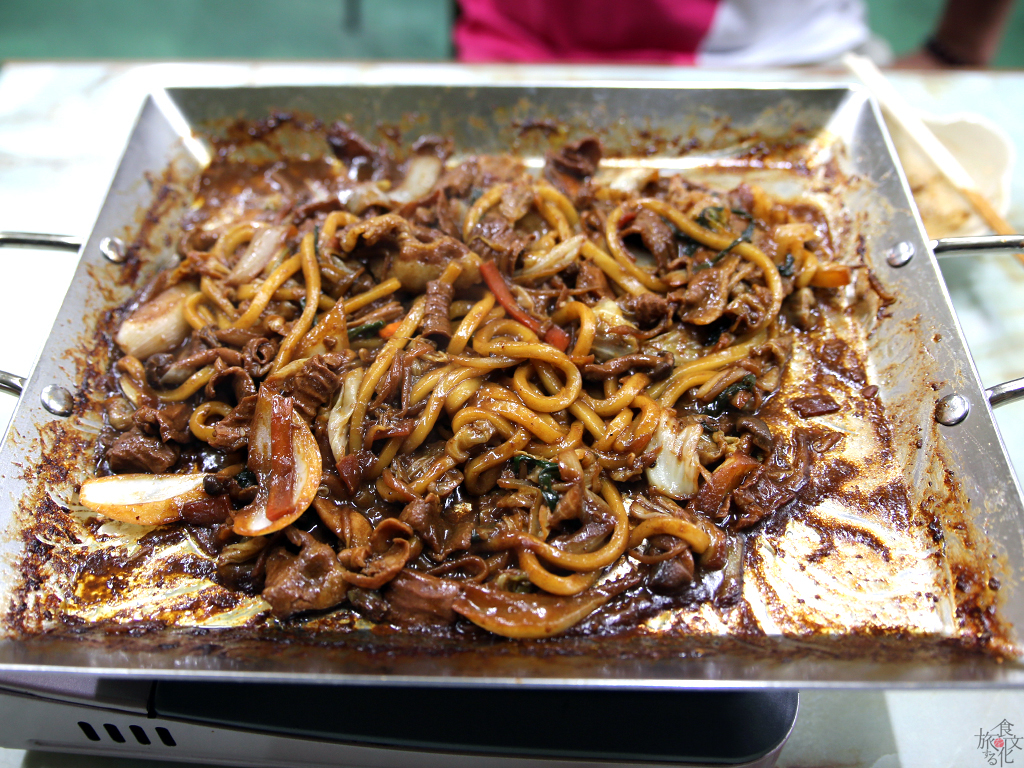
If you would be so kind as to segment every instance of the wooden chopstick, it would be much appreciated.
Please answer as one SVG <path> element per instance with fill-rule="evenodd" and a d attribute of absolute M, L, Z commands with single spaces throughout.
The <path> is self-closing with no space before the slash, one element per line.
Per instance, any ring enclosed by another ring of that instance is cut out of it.
<path fill-rule="evenodd" d="M 940 173 L 961 195 L 991 228 L 998 234 L 1005 235 L 1016 234 L 1015 230 L 995 209 L 957 159 L 923 122 L 915 111 L 898 93 L 889 81 L 870 59 L 856 54 L 845 54 L 842 60 L 845 66 L 859 78 L 873 93 L 892 118 L 898 122 L 908 136 L 932 162 Z M 1024 254 L 1016 253 L 1017 260 L 1024 266 Z"/>

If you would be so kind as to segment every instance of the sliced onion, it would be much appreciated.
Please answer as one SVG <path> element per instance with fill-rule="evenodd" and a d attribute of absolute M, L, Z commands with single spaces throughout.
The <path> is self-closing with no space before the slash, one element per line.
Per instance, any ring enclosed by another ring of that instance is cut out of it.
<path fill-rule="evenodd" d="M 654 464 L 646 469 L 646 474 L 649 484 L 665 495 L 677 499 L 689 499 L 697 493 L 700 468 L 698 453 L 698 446 L 702 430 L 700 424 L 681 425 L 677 419 L 666 411 L 663 411 L 656 431 L 650 443 L 650 449 L 657 451 L 657 458 Z"/>
<path fill-rule="evenodd" d="M 116 343 L 127 354 L 143 360 L 154 354 L 168 351 L 178 346 L 192 330 L 184 315 L 185 300 L 199 289 L 194 282 L 184 282 L 171 287 L 136 309 L 122 324 L 115 338 Z"/>
<path fill-rule="evenodd" d="M 329 415 L 327 429 L 330 446 L 334 456 L 335 461 L 340 461 L 346 454 L 348 446 L 349 424 L 357 401 L 359 388 L 362 382 L 364 370 L 360 368 L 348 372 L 345 376 L 343 384 L 338 393 Z"/>
<path fill-rule="evenodd" d="M 245 252 L 229 273 L 226 279 L 227 284 L 236 286 L 248 283 L 261 273 L 266 266 L 283 245 L 288 229 L 283 226 L 270 226 L 258 229 L 253 236 Z"/>
<path fill-rule="evenodd" d="M 368 208 L 375 205 L 390 208 L 390 199 L 380 188 L 376 182 L 365 182 L 341 189 L 338 193 L 339 202 L 350 212 L 354 214 L 361 214 Z"/>
<path fill-rule="evenodd" d="M 410 159 L 405 177 L 399 186 L 393 189 L 388 195 L 393 203 L 404 204 L 421 198 L 431 191 L 439 178 L 443 165 L 441 159 L 432 155 L 416 155 Z"/>
<path fill-rule="evenodd" d="M 256 474 L 259 481 L 257 496 L 253 502 L 235 513 L 233 529 L 240 536 L 256 536 L 268 534 L 288 526 L 304 512 L 313 501 L 321 480 L 322 460 L 318 445 L 305 421 L 293 410 L 291 439 L 294 471 L 290 509 L 272 521 L 267 515 L 272 466 L 270 430 L 271 426 L 271 403 L 273 395 L 267 387 L 261 387 L 249 435 L 249 450 L 248 467 Z"/>
<path fill-rule="evenodd" d="M 527 254 L 524 258 L 524 269 L 514 275 L 515 279 L 535 280 L 550 277 L 564 269 L 575 260 L 579 253 L 584 240 L 584 235 L 577 235 L 556 245 L 543 254 Z"/>
<path fill-rule="evenodd" d="M 204 473 L 181 474 L 127 474 L 88 479 L 82 484 L 79 495 L 81 504 L 90 510 L 120 521 L 144 525 L 161 525 L 180 521 L 183 507 L 188 502 L 208 498 L 203 489 Z"/>

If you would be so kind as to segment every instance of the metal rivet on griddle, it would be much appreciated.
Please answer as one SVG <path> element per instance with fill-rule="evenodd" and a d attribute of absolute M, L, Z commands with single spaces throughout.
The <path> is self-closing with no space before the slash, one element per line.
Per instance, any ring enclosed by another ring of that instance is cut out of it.
<path fill-rule="evenodd" d="M 48 385 L 41 391 L 40 398 L 42 404 L 46 410 L 55 415 L 64 417 L 68 416 L 72 413 L 74 401 L 72 396 L 65 388 L 55 385 Z"/>
<path fill-rule="evenodd" d="M 893 267 L 900 267 L 906 264 L 912 259 L 915 254 L 915 248 L 911 242 L 903 241 L 898 243 L 887 251 L 886 255 L 886 259 L 889 265 Z"/>
<path fill-rule="evenodd" d="M 104 256 L 113 263 L 121 263 L 125 261 L 127 257 L 126 250 L 123 241 L 116 237 L 105 237 L 100 243 L 99 247 Z"/>
<path fill-rule="evenodd" d="M 964 420 L 969 413 L 970 407 L 968 400 L 959 394 L 954 393 L 943 397 L 938 402 L 936 407 L 935 416 L 936 421 L 946 426 L 953 426 L 958 424 Z"/>

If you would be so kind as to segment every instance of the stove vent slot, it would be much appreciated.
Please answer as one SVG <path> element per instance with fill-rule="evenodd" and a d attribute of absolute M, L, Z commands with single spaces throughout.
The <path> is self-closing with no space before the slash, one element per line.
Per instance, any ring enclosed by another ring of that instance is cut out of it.
<path fill-rule="evenodd" d="M 175 747 L 176 743 L 169 731 L 169 730 L 163 727 L 156 727 L 156 732 L 163 744 L 169 747 Z"/>
<path fill-rule="evenodd" d="M 153 741 L 142 726 L 136 724 L 128 725 L 130 732 L 138 744 L 145 746 L 153 746 Z M 94 742 L 102 741 L 101 733 L 90 723 L 83 721 L 79 721 L 78 726 L 87 739 Z M 125 736 L 116 724 L 104 723 L 103 728 L 113 742 L 120 744 L 126 744 Z M 176 747 L 177 743 L 167 728 L 161 726 L 155 728 L 156 734 L 162 744 L 168 747 Z"/>

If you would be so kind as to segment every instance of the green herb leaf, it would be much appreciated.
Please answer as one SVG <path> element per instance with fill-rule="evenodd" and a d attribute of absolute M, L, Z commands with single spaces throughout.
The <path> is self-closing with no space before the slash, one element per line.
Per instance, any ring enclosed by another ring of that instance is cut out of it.
<path fill-rule="evenodd" d="M 553 481 L 560 476 L 558 464 L 529 454 L 521 453 L 512 457 L 514 471 L 519 472 L 521 462 L 525 461 L 538 470 L 536 481 L 541 490 L 542 495 L 550 509 L 554 509 L 560 498 L 558 493 L 553 490 L 552 485 Z"/>
<path fill-rule="evenodd" d="M 726 220 L 725 208 L 718 206 L 711 206 L 702 210 L 696 220 L 699 224 L 708 229 L 717 230 L 725 227 L 727 223 Z"/>
<path fill-rule="evenodd" d="M 698 242 L 684 235 L 679 235 L 678 239 L 682 240 L 681 247 L 682 254 L 687 257 L 691 257 L 696 252 L 700 245 Z"/>
<path fill-rule="evenodd" d="M 258 477 L 250 469 L 244 469 L 236 474 L 234 478 L 239 487 L 243 489 L 258 484 Z"/>
<path fill-rule="evenodd" d="M 752 242 L 752 238 L 754 231 L 754 223 L 752 220 L 745 229 L 743 233 L 712 259 L 710 263 L 717 263 L 723 257 L 739 244 L 746 242 Z"/>
<path fill-rule="evenodd" d="M 384 327 L 385 321 L 374 321 L 351 329 L 348 333 L 350 339 L 359 339 L 371 336 Z"/>
<path fill-rule="evenodd" d="M 784 263 L 778 267 L 779 274 L 785 277 L 790 277 L 794 274 L 795 260 L 792 254 L 788 252 Z"/>
<path fill-rule="evenodd" d="M 730 209 L 733 214 L 745 219 L 748 221 L 753 221 L 753 215 L 741 209 L 732 208 Z"/>

